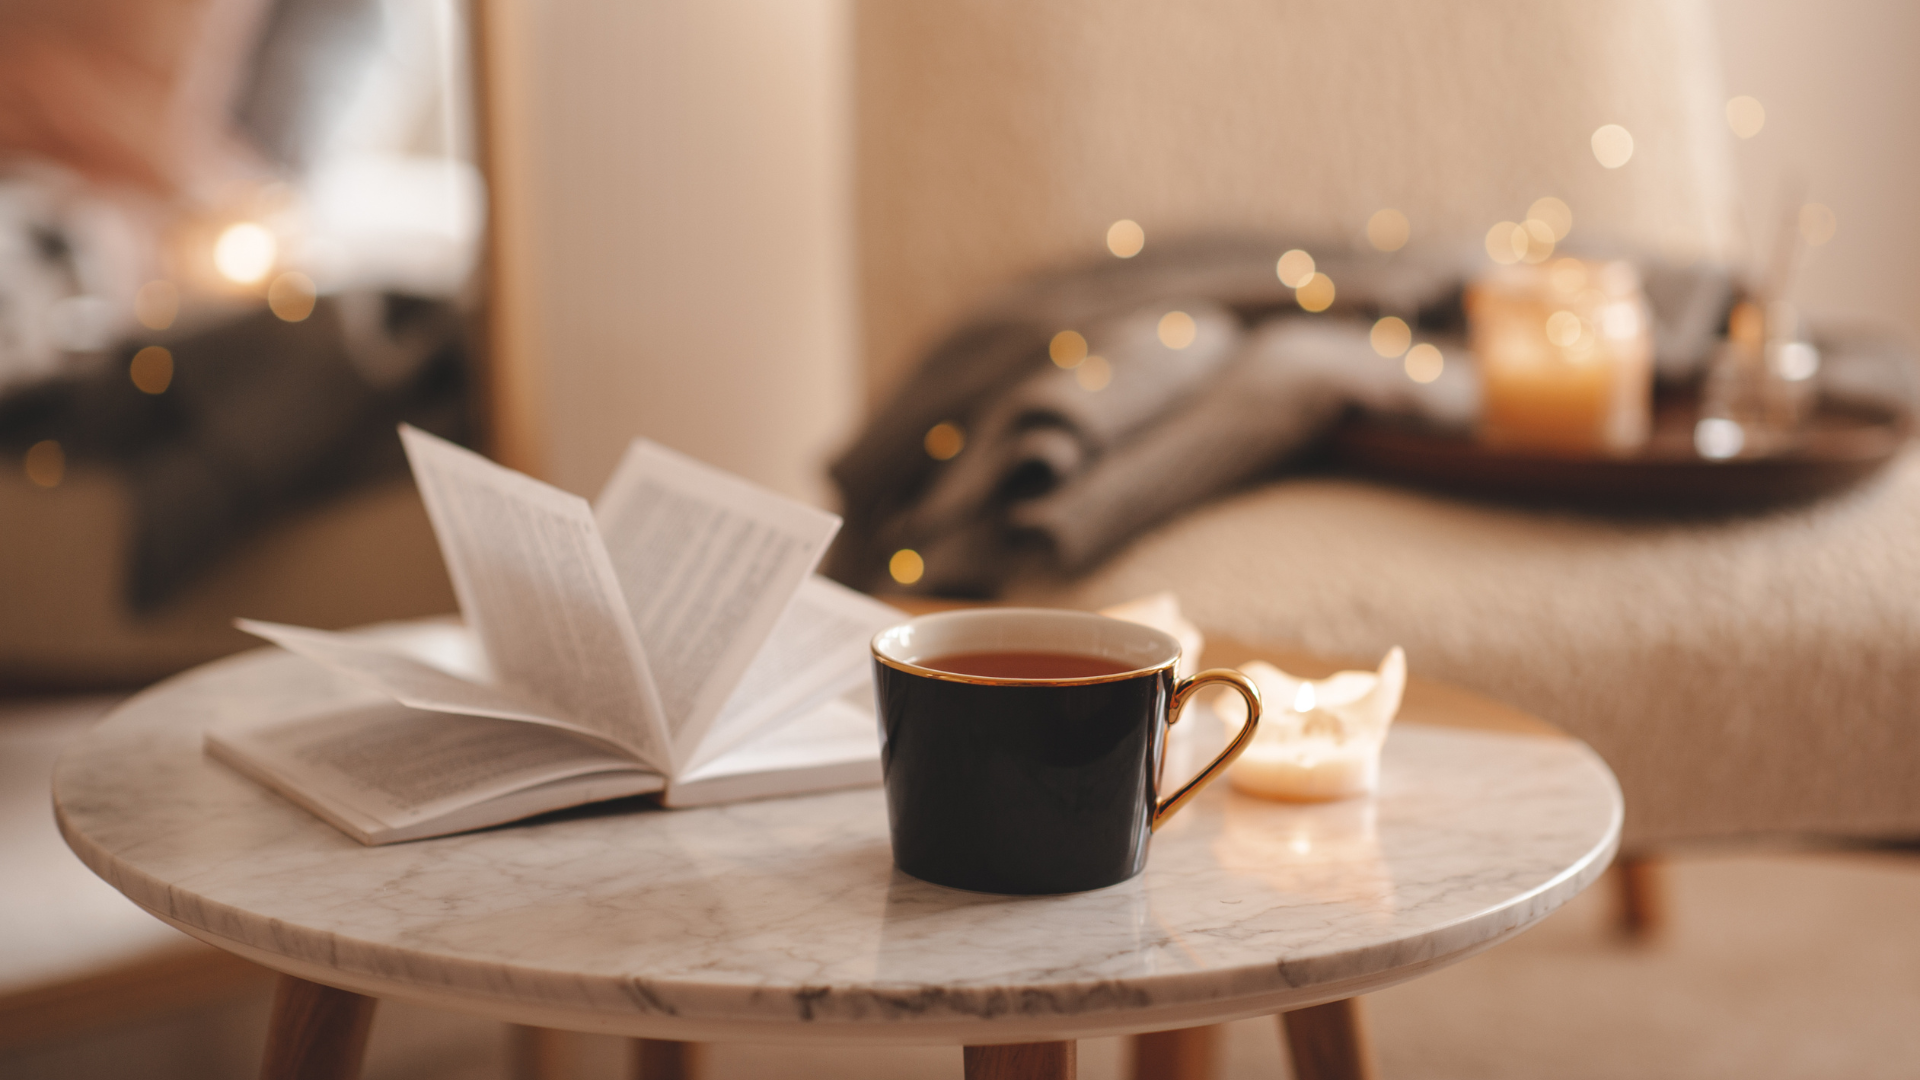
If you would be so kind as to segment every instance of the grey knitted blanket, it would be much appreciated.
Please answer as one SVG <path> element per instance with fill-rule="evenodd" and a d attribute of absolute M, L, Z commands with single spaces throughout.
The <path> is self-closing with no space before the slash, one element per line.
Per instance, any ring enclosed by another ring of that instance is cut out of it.
<path fill-rule="evenodd" d="M 1336 283 L 1336 300 L 1325 312 L 1307 314 L 1276 275 L 1275 258 L 1294 244 L 1237 237 L 1166 245 L 1154 253 L 1030 279 L 975 313 L 934 349 L 831 470 L 843 496 L 847 525 L 828 561 L 830 574 L 859 589 L 893 589 L 888 560 L 903 548 L 919 553 L 925 570 L 913 590 L 947 595 L 990 596 L 1015 577 L 1074 575 L 1091 567 L 1129 538 L 1176 513 L 1297 461 L 1351 409 L 1455 431 L 1471 428 L 1480 410 L 1477 380 L 1464 354 L 1462 284 L 1485 263 L 1480 252 L 1346 253 L 1320 257 L 1318 267 Z M 1656 363 L 1664 375 L 1697 369 L 1711 349 L 1732 293 L 1729 276 L 1717 266 L 1674 267 L 1642 263 L 1654 316 Z M 1398 316 L 1448 359 L 1439 378 L 1423 385 L 1408 378 L 1399 358 L 1379 355 L 1368 338 L 1376 318 Z M 1105 365 L 1098 379 L 1053 363 L 1048 344 L 1062 330 L 1076 330 Z M 1176 310 L 1192 319 L 1192 340 L 1177 349 L 1162 341 L 1160 320 Z M 964 439 L 960 452 L 943 461 L 928 450 L 928 431 L 950 424 Z"/>

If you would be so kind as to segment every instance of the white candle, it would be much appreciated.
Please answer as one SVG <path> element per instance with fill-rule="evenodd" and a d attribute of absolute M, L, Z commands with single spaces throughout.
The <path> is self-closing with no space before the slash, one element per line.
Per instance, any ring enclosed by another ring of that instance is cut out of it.
<path fill-rule="evenodd" d="M 1261 797 L 1293 801 L 1317 801 L 1339 799 L 1371 792 L 1378 786 L 1379 745 L 1359 741 L 1343 742 L 1318 736 L 1302 738 L 1278 745 L 1252 744 L 1230 770 L 1230 782 L 1235 789 Z"/>
<path fill-rule="evenodd" d="M 1260 689 L 1265 709 L 1256 737 L 1228 772 L 1234 790 L 1264 798 L 1291 801 L 1326 801 L 1369 793 L 1377 788 L 1381 750 L 1405 686 L 1405 659 L 1398 646 L 1388 653 L 1377 672 L 1344 671 L 1324 680 L 1301 680 L 1259 660 L 1242 668 Z M 1243 705 L 1236 709 L 1237 698 L 1219 700 L 1215 707 L 1228 728 L 1236 731 L 1245 714 Z"/>

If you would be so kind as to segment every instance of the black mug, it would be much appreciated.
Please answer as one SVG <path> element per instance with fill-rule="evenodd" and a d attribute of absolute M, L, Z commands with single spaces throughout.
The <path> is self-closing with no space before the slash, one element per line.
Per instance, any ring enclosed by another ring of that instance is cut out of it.
<path fill-rule="evenodd" d="M 884 775 L 895 865 L 928 882 L 973 891 L 1008 894 L 1056 894 L 1096 889 L 1130 879 L 1144 868 L 1150 835 L 1241 754 L 1256 730 L 1260 712 L 1259 692 L 1241 672 L 1221 668 L 1176 681 L 1180 646 L 1172 636 L 1146 626 L 1086 613 L 1043 609 L 992 608 L 926 615 L 880 632 L 872 643 Z M 1167 730 L 1196 689 L 1213 682 L 1231 686 L 1248 701 L 1248 719 L 1226 749 L 1169 797 L 1160 799 L 1160 768 Z M 937 664 L 984 654 L 1072 654 L 1100 673 L 1029 677 L 944 670 Z"/>

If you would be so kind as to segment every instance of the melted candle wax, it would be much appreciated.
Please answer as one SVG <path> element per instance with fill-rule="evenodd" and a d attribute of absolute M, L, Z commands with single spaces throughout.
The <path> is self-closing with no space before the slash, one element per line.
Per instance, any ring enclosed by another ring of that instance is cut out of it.
<path fill-rule="evenodd" d="M 1403 651 L 1396 646 L 1387 654 L 1377 672 L 1344 671 L 1322 680 L 1302 680 L 1259 660 L 1241 669 L 1257 684 L 1267 708 L 1254 739 L 1228 773 L 1233 789 L 1257 797 L 1290 801 L 1326 801 L 1370 793 L 1377 787 L 1381 749 L 1404 692 L 1406 669 Z M 1237 730 L 1244 717 L 1244 706 L 1232 697 L 1215 704 L 1229 730 Z"/>

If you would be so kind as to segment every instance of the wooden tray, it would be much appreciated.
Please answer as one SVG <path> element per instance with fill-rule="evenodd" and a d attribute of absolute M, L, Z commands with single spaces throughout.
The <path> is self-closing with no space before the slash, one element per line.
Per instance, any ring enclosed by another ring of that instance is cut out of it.
<path fill-rule="evenodd" d="M 1698 406 L 1691 396 L 1673 396 L 1657 401 L 1652 436 L 1639 453 L 1627 459 L 1577 458 L 1490 448 L 1471 439 L 1362 419 L 1346 422 L 1330 439 L 1332 461 L 1368 475 L 1462 495 L 1531 504 L 1570 505 L 1613 511 L 1725 513 L 1802 502 L 1847 488 L 1878 471 L 1899 452 L 1909 433 L 1908 417 L 1901 413 L 1825 403 L 1789 448 L 1767 456 L 1715 461 L 1698 456 L 1692 436 Z"/>

